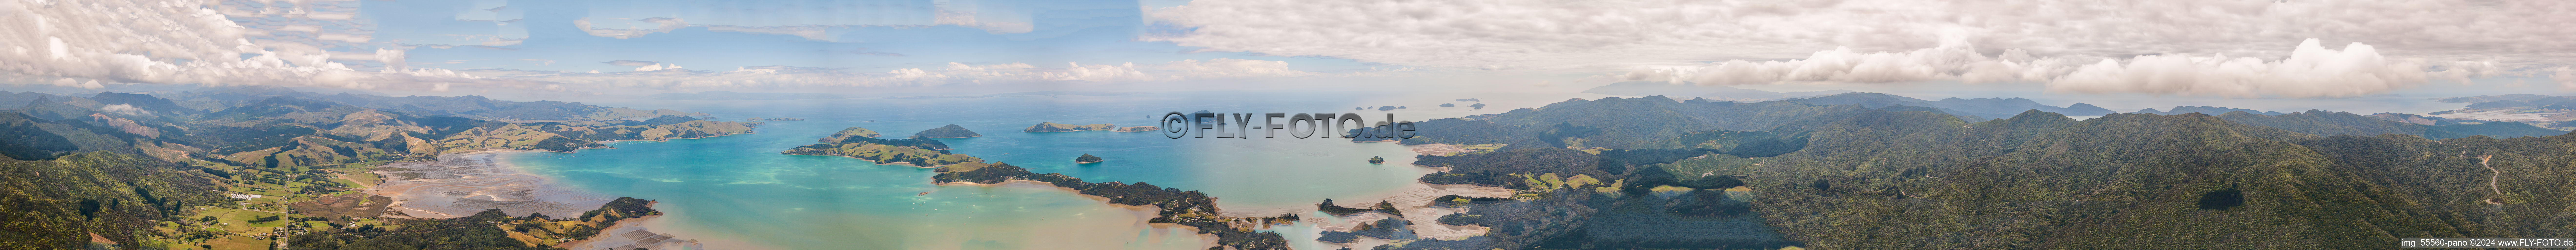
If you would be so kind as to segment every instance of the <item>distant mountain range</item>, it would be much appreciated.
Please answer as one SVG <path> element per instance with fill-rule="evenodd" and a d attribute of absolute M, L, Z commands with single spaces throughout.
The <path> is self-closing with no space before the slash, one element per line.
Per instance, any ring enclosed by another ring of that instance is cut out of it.
<path fill-rule="evenodd" d="M 1914 98 L 1878 93 L 1852 92 L 1825 96 L 1783 99 L 1787 101 L 1829 105 L 1856 104 L 1871 108 L 1879 108 L 1895 105 L 1936 108 L 1947 114 L 1996 119 L 2012 116 L 2028 110 L 2037 110 L 2071 116 L 2097 116 L 2112 113 L 2114 111 L 2083 103 L 2076 103 L 2066 107 L 2048 106 L 2025 98 L 1982 98 L 1972 99 L 1948 98 L 1937 101 L 1928 101 Z"/>
<path fill-rule="evenodd" d="M 94 99 L 112 112 L 153 112 L 157 114 L 199 114 L 259 102 L 272 97 L 305 100 L 325 101 L 362 108 L 428 116 L 451 116 L 510 122 L 641 119 L 665 116 L 703 116 L 707 114 L 664 109 L 648 110 L 588 105 L 576 102 L 543 101 L 521 102 L 496 100 L 472 95 L 451 97 L 433 96 L 410 96 L 396 97 L 350 93 L 324 94 L 277 87 L 254 86 L 249 87 L 167 92 L 129 93 L 101 93 Z M 0 105 L 12 105 L 23 104 L 45 94 L 28 93 L 0 94 Z"/>
<path fill-rule="evenodd" d="M 2576 96 L 2550 96 L 2527 94 L 2509 94 L 2504 95 L 2461 97 L 2437 99 L 2436 102 L 2461 103 L 2471 103 L 2462 109 L 2429 113 L 2427 115 L 2453 119 L 2493 121 L 2507 121 L 2531 123 L 2547 127 L 2563 129 L 2576 128 Z"/>
<path fill-rule="evenodd" d="M 1638 96 L 1652 96 L 1657 95 L 1673 97 L 1693 97 L 1724 101 L 1741 101 L 1748 102 L 1773 100 L 1787 98 L 1817 96 L 1853 92 L 1849 90 L 1836 90 L 1793 92 L 1776 92 L 1746 89 L 1718 85 L 1676 84 L 1660 82 L 1632 81 L 1614 83 L 1585 90 L 1584 93 Z"/>
<path fill-rule="evenodd" d="M 648 99 L 669 100 L 786 100 L 809 99 L 840 99 L 845 97 L 824 93 L 764 93 L 754 92 L 750 93 L 723 91 L 707 91 L 694 93 L 666 93 L 647 96 Z"/>

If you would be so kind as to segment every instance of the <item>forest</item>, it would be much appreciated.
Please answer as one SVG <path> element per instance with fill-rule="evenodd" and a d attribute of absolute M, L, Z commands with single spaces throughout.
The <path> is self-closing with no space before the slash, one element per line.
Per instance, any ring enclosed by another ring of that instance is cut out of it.
<path fill-rule="evenodd" d="M 1516 129 L 1449 134 L 1427 129 L 1417 142 L 1505 140 L 1538 145 L 1447 156 L 1418 156 L 1416 164 L 1450 169 L 1422 177 L 1425 183 L 1497 186 L 1518 190 L 1524 195 L 1506 200 L 1453 199 L 1433 205 L 1464 207 L 1468 212 L 1440 218 L 1442 224 L 1487 226 L 1489 235 L 1463 240 L 1412 240 L 1386 249 L 1480 249 L 1773 248 L 1790 245 L 1831 249 L 1942 249 L 1965 248 L 2046 249 L 2156 248 L 2184 244 L 2262 242 L 2247 249 L 2384 248 L 2401 237 L 2525 237 L 2569 234 L 2576 224 L 2570 215 L 2569 165 L 2576 165 L 2576 140 L 2559 131 L 2540 131 L 2498 122 L 2426 126 L 2339 112 L 2118 114 L 2082 120 L 2032 109 L 2005 119 L 1975 121 L 1921 107 L 1679 101 L 1649 97 L 1566 101 L 1542 108 L 1424 123 L 1425 128 L 1463 123 Z M 1753 226 L 1692 229 L 1671 218 L 1746 218 Z M 1618 185 L 1616 189 L 1570 189 L 1575 174 Z M 1740 238 L 1632 237 L 1672 232 L 1711 236 L 1742 231 Z M 1734 116 L 1719 122 L 1700 118 L 1705 114 L 1775 114 L 1786 110 L 1804 116 Z M 1598 119 L 1605 112 L 1639 117 Z M 1598 121 L 1677 121 L 1660 123 L 1627 123 Z"/>

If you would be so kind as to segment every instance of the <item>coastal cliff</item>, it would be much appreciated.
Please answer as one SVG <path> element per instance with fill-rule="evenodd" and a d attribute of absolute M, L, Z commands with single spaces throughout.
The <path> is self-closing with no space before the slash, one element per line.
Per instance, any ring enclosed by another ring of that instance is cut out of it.
<path fill-rule="evenodd" d="M 782 154 L 843 156 L 867 160 L 881 164 L 902 164 L 921 167 L 934 167 L 954 164 L 983 162 L 983 160 L 963 154 L 951 154 L 944 143 L 931 139 L 917 137 L 913 138 L 893 140 L 871 138 L 862 135 L 874 135 L 875 133 L 864 128 L 852 127 L 823 139 L 828 140 L 839 137 L 839 140 L 796 147 L 781 152 Z"/>
<path fill-rule="evenodd" d="M 1079 125 L 1063 124 L 1048 122 L 1042 122 L 1024 129 L 1024 132 L 1062 132 L 1085 131 L 1099 130 L 1100 131 L 1112 131 L 1118 128 L 1112 124 L 1097 124 Z"/>

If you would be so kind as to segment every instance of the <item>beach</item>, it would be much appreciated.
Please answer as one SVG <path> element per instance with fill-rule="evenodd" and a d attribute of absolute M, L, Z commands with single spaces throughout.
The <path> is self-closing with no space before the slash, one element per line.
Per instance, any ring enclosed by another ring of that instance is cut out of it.
<path fill-rule="evenodd" d="M 386 165 L 373 172 L 387 177 L 382 184 L 366 190 L 367 194 L 391 197 L 395 200 L 389 210 L 398 214 L 387 216 L 421 218 L 444 218 L 461 217 L 496 208 L 514 217 L 537 213 L 559 218 L 576 215 L 596 209 L 616 197 L 559 186 L 546 177 L 525 172 L 497 159 L 498 154 L 526 151 L 522 150 L 479 150 L 441 155 L 437 161 L 397 162 Z"/>

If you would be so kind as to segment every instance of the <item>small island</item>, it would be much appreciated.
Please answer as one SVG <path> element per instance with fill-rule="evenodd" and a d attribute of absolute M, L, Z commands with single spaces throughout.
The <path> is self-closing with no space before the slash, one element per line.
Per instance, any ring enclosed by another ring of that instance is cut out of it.
<path fill-rule="evenodd" d="M 981 135 L 954 124 L 949 124 L 942 127 L 922 131 L 915 134 L 914 137 L 937 138 L 957 138 L 980 137 Z"/>
<path fill-rule="evenodd" d="M 1097 130 L 1102 131 L 1110 131 L 1118 129 L 1112 124 L 1097 124 L 1079 125 L 1063 124 L 1048 122 L 1042 122 L 1024 129 L 1024 132 L 1062 132 L 1085 131 Z"/>
<path fill-rule="evenodd" d="M 1129 127 L 1119 128 L 1116 132 L 1135 132 L 1156 131 L 1161 129 L 1155 126 L 1135 126 L 1133 127 Z"/>
<path fill-rule="evenodd" d="M 1370 163 L 1373 164 L 1383 164 L 1386 160 L 1381 156 L 1377 157 L 1373 157 L 1367 161 Z"/>
<path fill-rule="evenodd" d="M 1456 105 L 1452 103 L 1444 103 L 1437 106 L 1441 107 L 1455 107 Z"/>
<path fill-rule="evenodd" d="M 863 128 L 851 127 L 822 139 L 820 143 L 796 147 L 780 152 L 783 154 L 844 156 L 871 161 L 879 164 L 900 165 L 907 165 L 925 168 L 968 163 L 979 163 L 985 161 L 968 155 L 951 153 L 945 144 L 937 140 L 917 137 L 897 140 L 890 140 L 870 138 L 878 133 Z"/>
<path fill-rule="evenodd" d="M 1473 109 L 1480 109 L 1486 106 L 1485 104 L 1481 103 L 1476 103 L 1476 104 L 1468 105 Z"/>
<path fill-rule="evenodd" d="M 881 135 L 877 132 L 860 127 L 849 127 L 834 134 L 817 140 L 818 143 L 827 143 L 836 144 L 848 138 L 855 137 L 875 138 Z"/>
<path fill-rule="evenodd" d="M 1085 164 L 1096 163 L 1104 161 L 1101 157 L 1099 157 L 1087 154 L 1084 154 L 1078 157 L 1074 160 L 1079 164 Z"/>
<path fill-rule="evenodd" d="M 805 119 L 797 118 L 784 118 L 786 117 L 778 118 L 771 118 L 754 117 L 746 120 L 753 121 L 800 121 Z"/>

